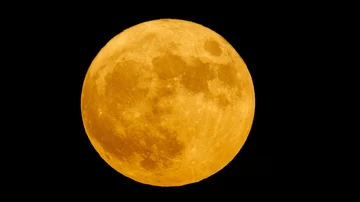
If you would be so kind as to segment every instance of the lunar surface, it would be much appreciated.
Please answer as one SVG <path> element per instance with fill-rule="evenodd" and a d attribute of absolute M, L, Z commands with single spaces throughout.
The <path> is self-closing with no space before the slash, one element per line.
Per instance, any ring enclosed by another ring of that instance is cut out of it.
<path fill-rule="evenodd" d="M 85 129 L 91 143 L 103 159 L 114 169 L 125 176 L 143 184 L 158 186 L 180 186 L 201 181 L 216 173 L 227 165 L 238 153 L 247 139 L 254 118 L 255 102 L 254 88 L 250 74 L 243 60 L 231 45 L 217 33 L 199 24 L 182 20 L 162 19 L 145 22 L 126 29 L 108 42 L 100 51 L 93 61 L 87 72 L 83 86 L 81 100 L 82 117 Z"/>

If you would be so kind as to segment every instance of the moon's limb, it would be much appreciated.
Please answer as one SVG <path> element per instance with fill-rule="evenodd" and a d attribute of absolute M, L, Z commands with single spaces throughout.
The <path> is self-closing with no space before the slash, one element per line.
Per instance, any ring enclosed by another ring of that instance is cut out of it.
<path fill-rule="evenodd" d="M 92 144 L 106 162 L 116 170 L 128 177 L 142 183 L 160 186 L 178 186 L 196 182 L 208 177 L 221 169 L 229 163 L 239 151 L 247 138 L 253 120 L 255 103 L 254 90 L 250 74 L 241 58 L 226 40 L 211 30 L 195 23 L 178 20 L 159 20 L 142 23 L 126 30 L 115 37 L 101 50 L 92 63 L 84 81 L 81 103 L 82 113 L 85 129 Z"/>

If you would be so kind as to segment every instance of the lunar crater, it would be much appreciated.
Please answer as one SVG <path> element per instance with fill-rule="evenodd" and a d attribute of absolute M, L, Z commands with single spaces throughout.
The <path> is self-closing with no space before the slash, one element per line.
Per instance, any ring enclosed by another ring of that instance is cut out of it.
<path fill-rule="evenodd" d="M 215 56 L 220 56 L 222 53 L 222 49 L 221 51 L 220 45 L 219 43 L 213 40 L 207 40 L 204 44 L 204 49 L 212 55 Z"/>

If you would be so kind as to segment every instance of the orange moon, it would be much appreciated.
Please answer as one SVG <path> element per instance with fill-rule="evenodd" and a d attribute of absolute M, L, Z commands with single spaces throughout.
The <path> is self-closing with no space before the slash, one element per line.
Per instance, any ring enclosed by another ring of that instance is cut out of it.
<path fill-rule="evenodd" d="M 220 35 L 208 28 L 196 23 L 177 19 L 162 19 L 144 22 L 129 28 L 112 38 L 99 52 L 92 62 L 85 77 L 81 98 L 82 117 L 85 130 L 92 145 L 106 163 L 123 175 L 140 183 L 156 186 L 180 186 L 197 182 L 207 178 L 224 168 L 238 153 L 248 137 L 253 122 L 255 107 L 255 95 L 252 79 L 245 63 L 233 47 Z"/>

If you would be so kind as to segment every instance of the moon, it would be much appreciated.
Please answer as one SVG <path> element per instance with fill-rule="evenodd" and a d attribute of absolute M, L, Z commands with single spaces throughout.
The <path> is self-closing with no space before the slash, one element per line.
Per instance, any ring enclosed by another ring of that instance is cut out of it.
<path fill-rule="evenodd" d="M 245 63 L 233 47 L 221 36 L 207 27 L 188 21 L 176 19 L 160 19 L 141 23 L 129 28 L 112 38 L 99 52 L 92 62 L 86 74 L 81 95 L 81 111 L 85 131 L 92 145 L 106 163 L 123 175 L 142 184 L 165 187 L 172 186 L 181 186 L 201 181 L 217 173 L 233 160 L 244 144 L 250 132 L 255 112 L 255 95 L 252 79 Z"/>

